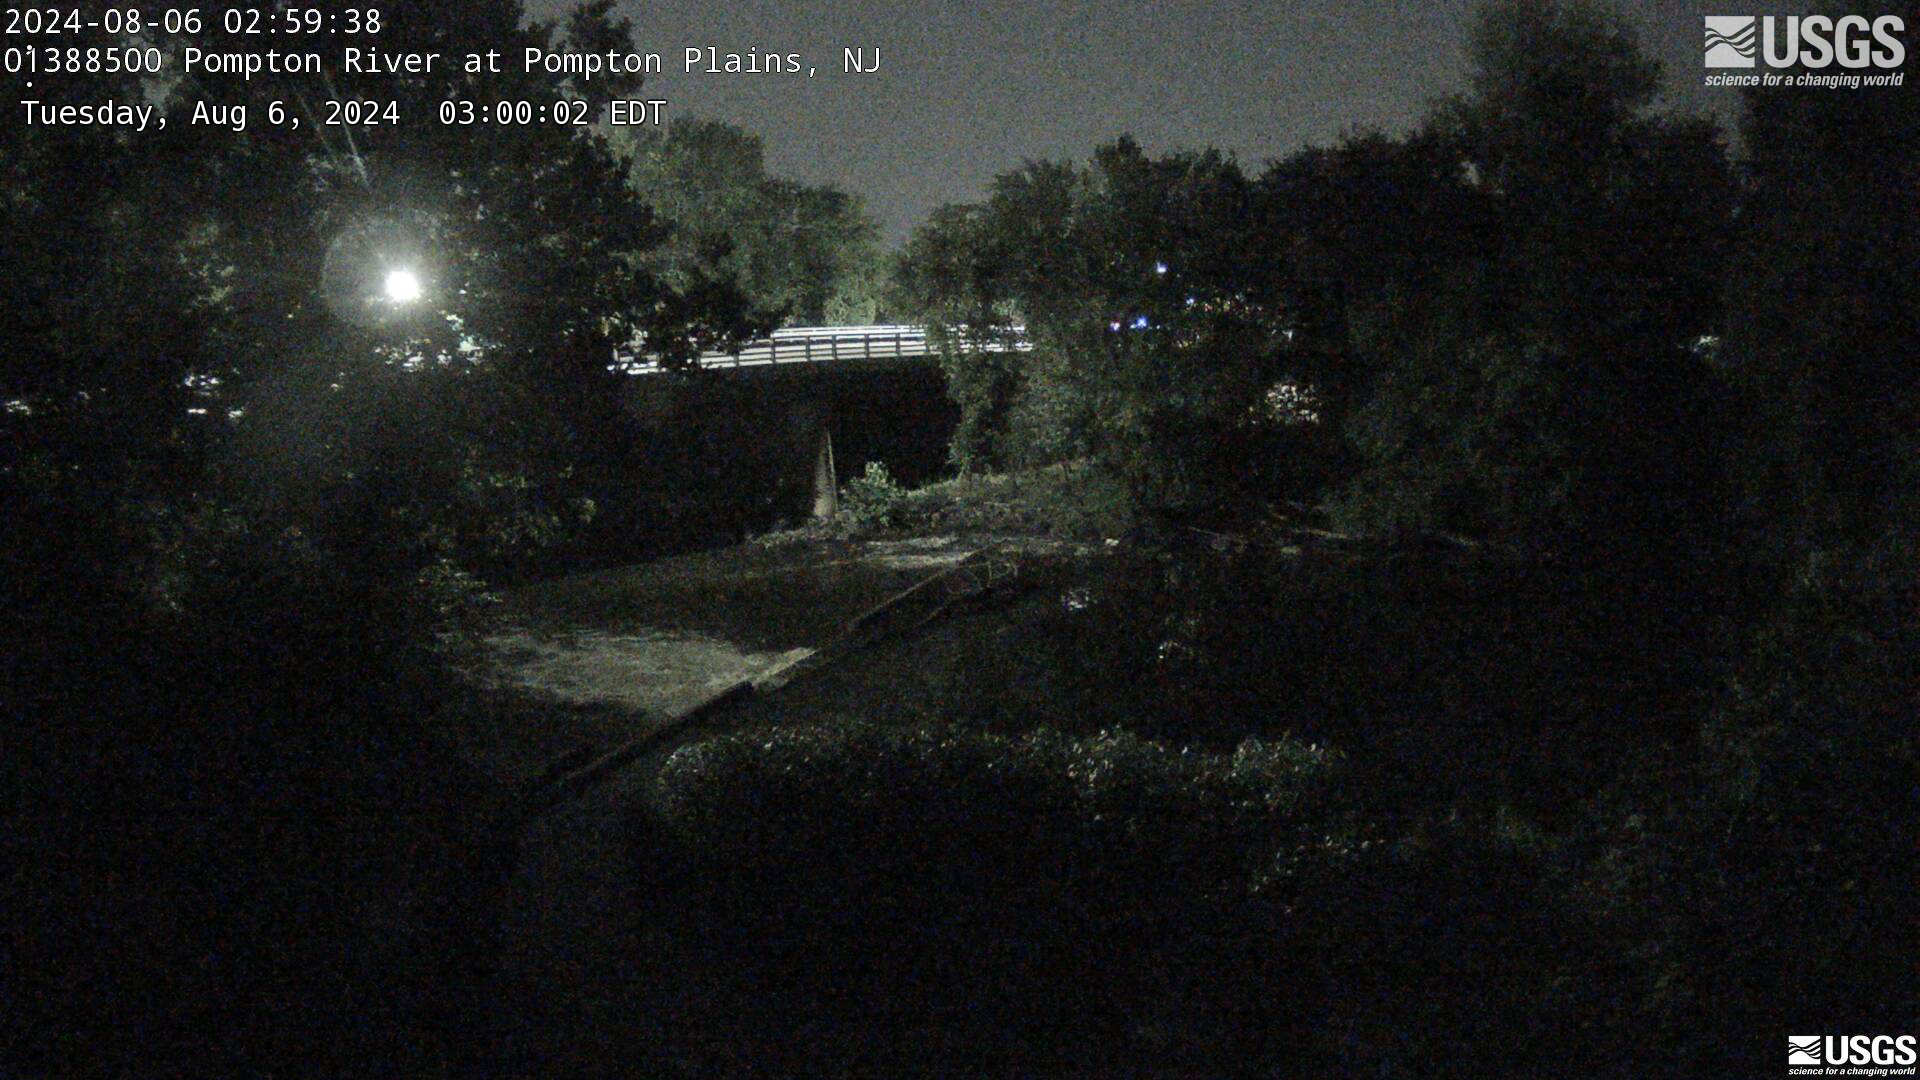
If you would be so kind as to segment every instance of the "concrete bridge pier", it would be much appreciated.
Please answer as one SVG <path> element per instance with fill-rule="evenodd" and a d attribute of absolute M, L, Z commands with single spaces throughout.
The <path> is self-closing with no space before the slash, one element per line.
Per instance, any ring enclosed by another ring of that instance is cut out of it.
<path fill-rule="evenodd" d="M 834 517 L 838 508 L 836 475 L 830 426 L 823 421 L 817 425 L 816 449 L 814 454 L 812 516 L 817 520 L 825 520 Z"/>
<path fill-rule="evenodd" d="M 790 386 L 785 394 L 787 446 L 791 447 L 787 483 L 805 483 L 811 517 L 820 520 L 831 518 L 838 510 L 837 477 L 832 431 L 836 411 L 831 390 L 816 378 L 798 386 Z"/>

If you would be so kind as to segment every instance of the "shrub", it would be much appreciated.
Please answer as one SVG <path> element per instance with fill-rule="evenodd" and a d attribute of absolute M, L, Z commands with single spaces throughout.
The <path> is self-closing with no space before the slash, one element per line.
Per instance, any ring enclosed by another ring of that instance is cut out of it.
<path fill-rule="evenodd" d="M 707 916 L 699 931 L 705 998 L 717 1022 L 758 1042 L 751 1056 L 802 1074 L 842 1074 L 851 1059 L 887 1075 L 964 1045 L 970 1075 L 1051 1074 L 1073 1064 L 1117 1068 L 1176 1040 L 1210 1054 L 1234 1054 L 1248 1007 L 1284 1026 L 1286 1001 L 1269 988 L 1250 992 L 1238 1012 L 1220 999 L 1278 970 L 1283 937 L 1250 886 L 1278 835 L 1313 809 L 1336 767 L 1335 754 L 1290 740 L 1250 741 L 1232 754 L 1187 752 L 1114 731 L 1078 738 L 1047 730 L 1016 738 L 941 725 L 891 729 L 856 723 L 726 735 L 680 748 L 659 773 L 660 867 L 681 867 L 684 892 L 658 901 Z M 1169 978 L 1186 988 L 1169 996 Z"/>
<path fill-rule="evenodd" d="M 683 1016 L 673 1061 L 725 1039 L 749 1040 L 744 1056 L 799 1074 L 903 1073 L 938 1057 L 973 1075 L 1155 1074 L 1176 1066 L 1194 1075 L 1283 1075 L 1303 1066 L 1366 1075 L 1537 1074 L 1560 1056 L 1592 1051 L 1571 1019 L 1593 994 L 1574 978 L 1596 955 L 1552 895 L 1554 844 L 1512 811 L 1457 813 L 1394 825 L 1366 822 L 1346 800 L 1342 755 L 1292 738 L 1248 739 L 1231 752 L 1187 751 L 1114 730 L 1078 737 L 1046 729 L 1015 738 L 938 724 L 904 729 L 859 724 L 728 734 L 680 748 L 658 774 L 656 868 L 680 867 L 679 893 L 656 898 L 663 910 L 696 913 L 696 981 L 706 1015 Z"/>
<path fill-rule="evenodd" d="M 896 528 L 904 522 L 909 496 L 908 490 L 896 481 L 882 461 L 867 462 L 864 474 L 847 481 L 843 497 L 843 509 L 859 526 L 877 528 Z"/>
<path fill-rule="evenodd" d="M 908 878 L 927 872 L 924 853 L 943 863 L 964 851 L 964 860 L 935 870 L 971 874 L 979 857 L 1005 860 L 1006 866 L 1066 866 L 1080 883 L 1147 868 L 1221 885 L 1259 865 L 1273 831 L 1301 812 L 1334 772 L 1336 754 L 1288 739 L 1248 740 L 1232 753 L 1192 752 L 1111 730 L 1080 738 L 1045 729 L 1015 738 L 945 725 L 898 729 L 854 724 L 725 736 L 684 747 L 669 759 L 659 777 L 660 802 L 670 827 L 705 861 L 720 867 L 782 869 L 804 876 L 823 864 L 856 868 L 860 874 Z"/>

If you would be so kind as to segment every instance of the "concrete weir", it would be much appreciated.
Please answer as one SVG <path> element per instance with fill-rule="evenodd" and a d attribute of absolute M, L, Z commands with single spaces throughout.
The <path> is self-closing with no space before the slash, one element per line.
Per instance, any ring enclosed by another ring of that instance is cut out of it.
<path fill-rule="evenodd" d="M 512 672 L 512 681 L 543 696 L 581 705 L 611 705 L 678 717 L 738 682 L 756 679 L 787 666 L 814 651 L 808 647 L 755 653 L 703 635 L 683 633 L 614 633 L 586 630 L 555 638 L 519 631 L 489 638 L 489 648 Z"/>

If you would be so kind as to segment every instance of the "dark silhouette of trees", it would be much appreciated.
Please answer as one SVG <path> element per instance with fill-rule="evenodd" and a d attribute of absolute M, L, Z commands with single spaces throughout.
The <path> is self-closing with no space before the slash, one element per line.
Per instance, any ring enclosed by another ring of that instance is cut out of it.
<path fill-rule="evenodd" d="M 0 123 L 0 535 L 0 660 L 7 716 L 4 806 L 28 876 L 7 881 L 20 1009 L 8 1019 L 6 1072 L 145 1072 L 427 1072 L 460 1044 L 434 1003 L 462 992 L 443 977 L 461 940 L 484 941 L 482 904 L 431 892 L 488 826 L 487 791 L 428 729 L 449 684 L 429 648 L 447 610 L 478 581 L 543 567 L 612 502 L 630 498 L 645 458 L 608 360 L 642 329 L 658 340 L 723 340 L 744 322 L 736 296 L 671 287 L 634 260 L 663 235 L 601 137 L 558 125 L 443 126 L 436 109 L 447 98 L 599 101 L 634 88 L 623 80 L 464 73 L 456 57 L 539 44 L 604 48 L 629 36 L 603 1 L 552 25 L 524 22 L 518 2 L 384 4 L 380 48 L 443 53 L 434 74 L 289 76 L 158 86 L 85 73 L 45 81 L 50 102 L 158 101 L 171 123 L 142 133 Z M 426 888 L 405 934 L 376 939 L 348 896 L 357 887 L 395 898 Z M 402 122 L 345 129 L 320 123 L 327 100 L 395 99 Z M 246 131 L 187 124 L 191 102 L 211 96 L 252 110 Z M 214 17 L 192 38 L 155 37 L 157 48 L 233 48 Z M 420 299 L 398 304 L 380 296 L 386 273 L 417 274 Z M 344 986 L 359 1004 L 347 1011 L 314 1004 Z M 73 45 L 114 45 L 94 30 Z"/>
<path fill-rule="evenodd" d="M 762 424 L 737 393 L 706 388 L 639 413 L 608 360 L 638 339 L 676 365 L 785 321 L 865 320 L 889 310 L 933 326 L 960 421 L 951 460 L 964 471 L 1087 458 L 1159 522 L 1258 530 L 1272 508 L 1305 506 L 1381 546 L 1322 559 L 1189 551 L 1128 558 L 1037 627 L 995 709 L 1233 741 L 1274 715 L 1327 729 L 1379 791 L 1341 792 L 1324 823 L 1325 878 L 1288 883 L 1325 910 L 1300 923 L 1290 894 L 1254 923 L 1217 923 L 1260 947 L 1226 966 L 1181 959 L 1199 982 L 1233 972 L 1193 1015 L 1232 1017 L 1276 977 L 1363 1036 L 1334 1047 L 1301 1021 L 1302 1060 L 1420 1072 L 1481 1027 L 1526 1042 L 1516 1059 L 1729 1074 L 1738 1039 L 1788 1028 L 1779 1003 L 1886 1032 L 1913 1016 L 1914 671 L 1920 670 L 1920 374 L 1920 107 L 1908 90 L 1758 91 L 1747 97 L 1739 161 L 1710 123 L 1657 108 L 1658 72 L 1620 21 L 1593 4 L 1501 2 L 1475 18 L 1472 83 L 1402 136 L 1358 133 L 1247 173 L 1215 150 L 1150 154 L 1128 139 L 1000 175 L 979 204 L 944 207 L 910 238 L 881 297 L 871 225 L 851 195 L 767 176 L 758 140 L 724 124 L 684 123 L 621 147 L 591 129 L 438 123 L 441 101 L 624 96 L 633 81 L 520 73 L 267 76 L 220 87 L 257 117 L 242 133 L 183 121 L 203 87 L 81 73 L 46 84 L 51 103 L 158 99 L 173 123 L 148 132 L 0 125 L 0 626 L 6 822 L 44 892 L 19 909 L 18 1071 L 268 1073 L 299 1051 L 316 1071 L 442 1072 L 461 1030 L 436 1010 L 453 941 L 484 939 L 484 903 L 374 943 L 352 899 L 415 888 L 414 864 L 379 856 L 477 829 L 463 769 L 425 729 L 449 682 L 425 644 L 481 582 L 555 571 L 600 538 L 694 534 L 709 495 L 666 469 L 738 490 Z M 525 22 L 518 2 L 385 6 L 381 48 L 441 52 L 624 46 L 630 31 L 601 0 L 553 23 Z M 1514 946 L 1541 970 L 1491 1009 L 1444 980 Z M 394 98 L 406 122 L 341 129 L 315 110 L 348 97 Z M 1020 709 L 1047 667 L 1071 692 Z M 214 25 L 157 46 L 231 48 Z M 416 302 L 381 295 L 392 271 L 420 279 Z M 1142 927 L 1117 868 L 1114 924 Z M 372 1002 L 363 1016 L 318 1016 L 314 1000 Z M 1537 829 L 1507 811 L 1550 800 Z M 1392 910 L 1397 938 L 1360 920 Z M 1443 561 L 1412 540 L 1451 537 Z"/>
<path fill-rule="evenodd" d="M 1806 1009 L 1886 1025 L 1920 1007 L 1902 960 L 1920 946 L 1907 906 L 1918 882 L 1906 849 L 1920 816 L 1914 743 L 1915 671 L 1920 671 L 1920 488 L 1920 447 L 1912 420 L 1920 403 L 1920 377 L 1911 360 L 1920 341 L 1920 299 L 1911 269 L 1920 257 L 1920 102 L 1904 90 L 1870 94 L 1750 93 L 1744 102 L 1745 188 L 1727 280 L 1727 325 L 1716 360 L 1735 390 L 1730 404 L 1742 423 L 1729 469 L 1737 484 L 1739 555 L 1727 568 L 1746 581 L 1737 660 L 1704 730 L 1709 782 L 1688 809 L 1706 854 L 1699 871 L 1714 900 L 1685 925 L 1705 962 L 1695 976 L 1702 997 L 1713 987 L 1742 987 L 1722 1001 L 1733 1023 L 1771 1022 L 1787 999 Z M 1848 946 L 1833 941 L 1831 927 L 1844 927 Z"/>
<path fill-rule="evenodd" d="M 896 278 L 907 307 L 950 332 L 945 366 L 963 416 L 954 455 L 962 467 L 1054 461 L 1089 454 L 1125 478 L 1146 504 L 1180 513 L 1211 509 L 1246 481 L 1247 447 L 1270 427 L 1261 404 L 1281 373 L 1285 324 L 1277 267 L 1262 255 L 1249 184 L 1234 162 L 1215 152 L 1151 158 L 1129 139 L 1097 149 L 1091 164 L 1035 163 L 996 179 L 989 200 L 978 208 L 948 208 L 910 241 Z M 969 351 L 966 335 L 1003 333 L 1021 324 L 1035 347 L 1030 355 Z"/>
<path fill-rule="evenodd" d="M 1428 229 L 1436 206 L 1456 211 L 1462 229 L 1436 229 L 1437 249 L 1425 258 L 1401 256 L 1389 272 L 1364 267 L 1349 309 L 1372 387 L 1352 427 L 1365 464 L 1346 505 L 1355 520 L 1377 526 L 1443 527 L 1547 551 L 1620 553 L 1709 527 L 1701 501 L 1715 495 L 1710 372 L 1701 345 L 1720 329 L 1719 285 L 1733 202 L 1732 176 L 1712 125 L 1651 112 L 1657 74 L 1620 25 L 1588 6 L 1494 6 L 1481 10 L 1473 38 L 1477 71 L 1472 94 L 1443 103 L 1401 151 L 1416 176 L 1411 212 Z"/>
<path fill-rule="evenodd" d="M 775 321 L 801 325 L 873 323 L 879 315 L 877 226 L 863 211 L 857 198 L 830 187 L 805 185 L 767 174 L 760 138 L 720 121 L 676 120 L 663 130 L 647 129 L 616 144 L 631 157 L 630 182 L 637 196 L 649 204 L 669 229 L 667 241 L 640 260 L 678 288 L 711 278 L 735 283 L 748 300 Z"/>
<path fill-rule="evenodd" d="M 937 208 L 926 223 L 915 230 L 897 259 L 890 287 L 893 306 L 927 325 L 930 336 L 938 345 L 949 394 L 960 408 L 960 420 L 951 442 L 950 459 L 962 473 L 971 473 L 1014 459 L 1006 427 L 1025 362 L 1014 353 L 976 347 L 989 342 L 1014 342 L 1018 315 L 1011 298 L 1013 251 L 993 237 L 986 211 L 976 206 L 950 205 Z"/>
<path fill-rule="evenodd" d="M 1719 441 L 1708 347 L 1722 328 L 1720 287 L 1735 195 L 1731 170 L 1712 124 L 1653 111 L 1657 73 L 1619 21 L 1589 5 L 1491 5 L 1477 17 L 1473 91 L 1441 103 L 1410 137 L 1358 136 L 1275 163 L 1254 183 L 1216 153 L 1149 158 L 1127 140 L 1097 150 L 1090 165 L 1036 164 L 1000 177 L 980 208 L 949 212 L 910 243 L 899 279 L 917 311 L 933 321 L 1024 322 L 1037 347 L 1029 358 L 955 353 L 948 362 L 963 405 L 962 460 L 1051 460 L 1088 451 L 1128 476 L 1147 503 L 1195 508 L 1234 495 L 1301 496 L 1304 472 L 1353 526 L 1369 531 L 1450 530 L 1560 557 L 1622 552 L 1666 559 L 1717 527 Z M 1252 423 L 1268 390 L 1310 397 L 1319 431 L 1343 439 L 1358 462 Z"/>

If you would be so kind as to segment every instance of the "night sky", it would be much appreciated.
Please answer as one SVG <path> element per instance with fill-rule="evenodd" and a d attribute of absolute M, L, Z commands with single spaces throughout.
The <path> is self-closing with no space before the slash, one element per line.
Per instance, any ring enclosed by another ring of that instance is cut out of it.
<path fill-rule="evenodd" d="M 633 21 L 639 50 L 663 53 L 667 70 L 641 96 L 667 98 L 667 117 L 701 116 L 726 120 L 763 136 L 770 170 L 807 182 L 828 183 L 861 196 L 893 242 L 941 203 L 978 200 L 991 177 L 1035 158 L 1085 158 L 1098 143 L 1130 132 L 1151 152 L 1208 145 L 1235 152 L 1249 169 L 1355 126 L 1402 132 L 1432 97 L 1464 88 L 1467 0 L 1304 0 L 1289 3 L 1222 0 L 1064 0 L 1052 3 L 955 2 L 951 0 L 726 0 L 621 0 L 618 11 Z M 1672 103 L 1732 117 L 1737 91 L 1701 86 L 1701 15 L 1726 6 L 1663 1 L 1626 5 L 1648 51 L 1666 65 Z M 681 73 L 681 49 L 690 46 L 737 52 L 801 53 L 819 76 Z M 880 48 L 882 70 L 865 76 L 839 73 L 841 49 Z M 563 10 L 563 3 L 533 3 L 537 15 Z"/>

